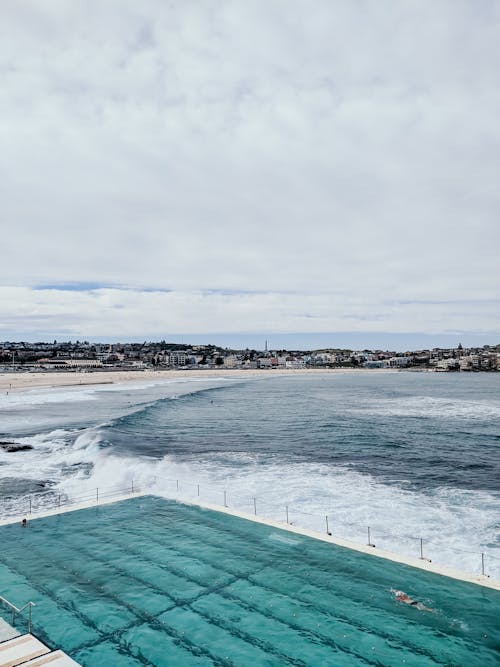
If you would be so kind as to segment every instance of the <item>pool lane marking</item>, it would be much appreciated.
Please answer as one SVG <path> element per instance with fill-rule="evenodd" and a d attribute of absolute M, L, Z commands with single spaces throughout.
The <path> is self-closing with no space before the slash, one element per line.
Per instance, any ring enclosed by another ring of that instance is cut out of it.
<path fill-rule="evenodd" d="M 146 585 L 146 587 L 147 587 L 154 590 L 154 587 L 148 582 L 144 580 L 142 580 L 137 577 L 132 577 L 128 571 L 121 568 L 119 569 L 124 573 L 126 577 L 138 579 L 142 583 Z M 189 509 L 190 505 L 188 505 L 184 503 L 179 503 L 179 507 L 185 509 Z M 103 639 L 109 636 L 105 634 L 100 631 L 96 629 L 101 635 L 102 640 Z M 167 595 L 167 597 L 171 597 L 165 592 L 161 588 L 159 592 L 163 595 Z M 161 568 L 178 575 L 179 577 L 178 572 L 173 572 L 166 567 Z M 100 559 L 96 559 L 105 564 L 109 566 L 109 562 L 107 561 L 103 561 Z M 139 615 L 134 611 L 136 610 L 131 610 L 133 614 L 137 617 Z M 191 602 L 187 601 L 184 601 L 181 605 L 187 604 L 187 605 Z M 89 553 L 89 557 L 94 557 L 95 559 L 95 553 L 94 555 L 88 552 L 86 553 Z M 221 528 L 220 524 L 216 524 L 219 531 L 221 530 Z M 123 605 L 123 601 L 120 600 L 118 604 Z M 198 583 L 197 579 L 193 579 L 194 583 Z M 154 565 L 158 567 L 158 563 L 151 562 L 154 564 Z M 230 585 L 235 582 L 230 582 L 225 585 Z M 308 599 L 303 602 L 310 603 Z M 122 630 L 124 632 L 128 629 L 126 628 Z M 118 543 L 121 549 L 123 549 L 124 548 L 120 546 L 120 543 Z M 123 521 L 126 521 L 126 517 L 124 517 Z M 278 621 L 282 622 L 284 622 L 279 619 L 277 619 Z M 352 620 L 349 624 L 353 625 Z M 132 626 L 132 627 L 136 625 L 135 622 Z M 182 575 L 185 577 L 186 579 L 186 575 Z M 93 625 L 91 624 L 87 624 L 91 626 Z M 262 585 L 259 586 L 262 588 Z M 112 639 L 112 636 L 109 637 Z M 116 567 L 115 565 L 115 569 L 117 569 Z M 116 543 L 115 539 L 114 542 Z M 129 551 L 130 553 L 130 548 Z"/>
<path fill-rule="evenodd" d="M 276 570 L 275 566 L 276 556 L 271 559 L 265 559 L 262 567 L 249 573 L 247 576 L 240 575 L 239 579 L 247 579 L 249 583 L 271 593 L 277 592 L 281 595 L 286 595 L 281 590 L 266 584 L 253 582 L 251 577 L 257 575 L 267 569 L 272 568 Z M 159 546 L 175 552 L 181 556 L 186 556 L 186 553 L 175 548 L 170 542 L 166 543 L 157 539 L 151 537 L 135 530 L 134 533 L 139 539 L 146 537 Z M 237 581 L 223 583 L 218 591 L 215 587 L 207 589 L 198 596 L 191 600 L 187 600 L 185 604 L 191 604 L 197 600 L 213 592 L 218 592 L 225 597 L 227 596 L 223 589 L 227 588 Z M 349 618 L 336 612 L 338 618 L 342 620 L 348 625 L 361 631 L 366 631 L 366 621 L 362 622 L 358 619 Z M 400 643 L 399 635 L 390 634 L 378 627 L 370 623 L 372 631 L 380 637 Z M 143 558 L 155 566 L 160 567 L 176 575 L 178 571 L 174 571 L 166 566 L 162 566 L 151 558 L 144 556 L 143 552 L 133 547 L 132 553 L 136 551 Z M 341 593 L 338 601 L 344 604 L 347 602 L 354 604 L 355 611 L 359 613 L 359 607 L 365 606 L 361 600 L 354 603 Z M 213 562 L 202 558 L 189 552 L 187 555 L 192 559 L 198 559 L 213 567 Z M 312 601 L 307 598 L 301 598 L 296 595 L 295 600 L 302 604 L 310 605 Z M 320 591 L 331 592 L 329 588 L 322 584 L 315 583 L 314 587 Z M 432 658 L 432 655 L 426 653 L 426 650 L 419 645 L 414 646 L 415 651 L 421 654 L 425 654 Z M 197 579 L 181 573 L 179 576 L 202 586 Z M 387 620 L 393 623 L 396 617 L 385 610 L 381 610 L 384 614 L 388 616 Z M 331 610 L 323 605 L 320 612 L 331 616 Z M 218 523 L 219 532 L 225 532 L 230 536 L 232 531 L 226 530 L 221 530 L 221 526 Z M 219 566 L 219 569 L 223 569 L 228 575 L 235 576 L 232 572 Z M 304 579 L 299 576 L 294 576 L 298 581 L 303 583 Z M 121 546 L 124 542 L 115 540 L 112 542 Z M 406 619 L 408 623 L 421 627 L 421 624 L 417 624 Z M 130 545 L 127 541 L 127 550 L 131 551 Z M 252 543 L 259 544 L 259 541 L 253 539 Z M 188 509 L 184 504 L 179 506 Z M 285 622 L 280 619 L 275 619 L 281 622 Z M 93 532 L 95 537 L 100 537 Z M 405 628 L 400 628 L 402 633 Z M 178 525 L 183 525 L 181 521 Z M 282 575 L 287 575 L 283 571 Z"/>
<path fill-rule="evenodd" d="M 151 496 L 168 500 L 185 505 L 199 507 L 237 517 L 245 520 L 270 526 L 277 529 L 319 540 L 362 553 L 406 565 L 442 576 L 500 591 L 500 581 L 483 575 L 476 575 L 457 569 L 412 557 L 402 555 L 375 547 L 370 547 L 348 540 L 331 536 L 315 531 L 284 523 L 280 521 L 269 519 L 226 507 L 193 500 L 179 499 L 140 491 L 111 498 L 103 498 L 97 506 L 95 500 L 73 505 L 67 508 L 58 508 L 43 511 L 34 515 L 21 514 L 16 518 L 0 519 L 0 526 L 20 523 L 23 517 L 30 521 L 60 514 L 112 504 L 131 499 Z"/>
<path fill-rule="evenodd" d="M 166 542 L 152 537 L 149 533 L 145 535 L 142 531 L 137 529 L 130 531 L 140 540 L 149 539 L 160 547 L 165 548 L 182 556 L 187 556 L 192 560 L 200 560 L 213 567 L 213 561 L 201 558 L 199 555 L 193 555 L 191 551 L 187 553 L 176 548 L 170 541 Z M 186 606 L 192 605 L 197 600 L 212 592 L 218 593 L 222 596 L 231 599 L 225 589 L 237 582 L 229 582 L 222 584 L 218 591 L 215 586 L 212 590 L 207 590 L 191 600 L 186 601 Z M 135 552 L 153 565 L 172 572 L 172 569 L 160 564 L 151 558 L 145 557 L 142 551 L 137 546 L 130 547 L 130 543 L 126 543 L 128 551 Z M 282 591 L 271 586 L 252 582 L 251 576 L 259 573 L 253 571 L 247 581 L 263 590 L 267 589 L 271 593 L 279 592 L 279 594 L 284 595 Z M 381 638 L 391 640 L 399 644 L 400 642 L 398 635 L 394 635 L 388 634 L 380 629 L 380 627 L 372 630 Z M 357 629 L 366 631 L 366 621 L 363 626 L 359 620 L 350 619 L 344 616 L 345 622 L 352 627 Z M 418 654 L 425 655 L 433 661 L 434 657 L 425 648 L 419 645 L 413 647 Z M 172 516 L 168 514 L 170 509 L 162 508 L 162 515 L 166 520 L 170 520 L 170 524 L 172 524 Z M 258 570 L 261 572 L 270 567 L 274 567 L 275 557 L 271 558 L 264 567 Z M 309 605 L 311 604 L 311 600 L 307 598 L 302 598 L 296 597 L 297 602 Z M 185 522 L 179 521 L 175 521 L 174 526 L 174 530 L 179 531 L 180 527 L 185 526 Z M 324 583 L 320 584 L 316 583 L 313 586 L 319 590 L 328 591 Z M 227 530 L 217 523 L 218 532 L 224 532 L 230 535 L 231 531 Z M 123 549 L 123 541 L 119 539 L 113 539 L 113 543 Z M 173 503 L 174 509 L 176 505 L 184 511 L 190 507 L 183 504 Z M 200 580 L 184 574 L 180 574 L 189 580 L 194 580 L 194 583 L 199 583 Z M 407 623 L 421 627 L 421 624 L 406 619 Z M 394 615 L 391 615 L 387 610 L 383 610 L 388 614 L 388 620 L 394 621 Z M 332 614 L 330 608 L 325 608 L 326 612 L 321 609 L 322 613 Z M 446 640 L 453 644 L 454 638 L 448 635 Z M 165 526 L 155 521 L 154 522 L 158 527 L 165 528 Z M 222 569 L 228 574 L 233 575 L 233 573 L 219 566 Z M 286 623 L 278 617 L 274 617 L 279 622 Z M 297 577 L 298 581 L 303 582 L 303 578 Z M 240 575 L 239 580 L 247 578 Z M 303 628 L 306 632 L 312 632 L 306 628 Z M 321 636 L 319 636 L 320 641 L 324 644 Z M 92 531 L 97 539 L 99 535 L 95 535 L 95 531 Z M 258 544 L 258 541 L 252 540 L 253 543 Z M 154 514 L 158 518 L 158 511 Z M 257 613 L 262 613 L 258 608 Z M 126 521 L 126 517 L 123 517 L 123 521 Z M 176 570 L 173 574 L 177 574 Z M 344 596 L 341 596 L 343 601 Z M 151 518 L 149 520 L 151 524 Z M 284 575 L 287 573 L 281 573 Z"/>
<path fill-rule="evenodd" d="M 136 547 L 117 539 L 109 539 L 108 533 L 108 540 L 121 549 L 124 554 L 137 555 L 150 563 L 154 566 L 177 576 L 181 579 L 194 583 L 202 587 L 202 591 L 192 599 L 177 600 L 166 593 L 163 589 L 159 589 L 140 577 L 128 574 L 128 579 L 136 579 L 139 583 L 146 584 L 147 589 L 157 591 L 174 602 L 174 606 L 143 620 L 148 623 L 153 627 L 155 621 L 170 628 L 172 627 L 165 621 L 159 621 L 157 617 L 161 615 L 166 614 L 176 608 L 189 608 L 192 612 L 206 619 L 210 622 L 211 617 L 205 613 L 203 613 L 192 607 L 193 603 L 202 598 L 212 594 L 219 594 L 230 599 L 240 600 L 235 596 L 224 596 L 224 589 L 243 579 L 247 579 L 249 575 L 253 575 L 268 568 L 271 561 L 265 563 L 256 571 L 254 567 L 245 575 L 237 575 L 221 567 L 226 574 L 230 575 L 230 580 L 222 582 L 216 586 L 207 587 L 200 583 L 200 579 L 186 574 L 181 570 L 164 565 L 155 561 L 151 558 L 145 557 L 143 552 Z M 212 618 L 212 622 L 231 634 L 252 646 L 258 646 L 263 650 L 282 659 L 285 658 L 292 664 L 301 665 L 303 661 L 299 661 L 283 653 L 279 648 L 269 644 L 266 639 L 265 644 L 247 633 L 242 634 L 237 628 L 234 632 L 219 622 L 215 622 Z M 299 630 L 317 638 L 323 646 L 333 648 L 346 653 L 353 654 L 353 652 L 341 647 L 339 644 L 331 640 L 330 641 L 320 634 L 316 634 L 307 628 L 298 626 Z M 287 623 L 278 617 L 269 614 L 269 617 L 279 623 L 289 627 L 293 631 L 299 631 L 292 625 Z M 139 624 L 132 624 L 122 629 L 115 631 L 115 633 L 121 635 Z M 198 560 L 204 562 L 212 567 L 215 567 L 212 561 L 203 560 L 188 553 L 188 555 L 193 561 Z M 354 654 L 366 664 L 378 664 L 373 662 L 365 656 Z M 95 530 L 85 532 L 89 535 L 99 540 L 100 534 L 96 535 Z M 128 572 L 121 567 L 115 564 L 112 566 L 115 571 Z M 80 549 L 82 553 L 91 558 L 91 552 L 86 549 Z M 108 562 L 94 556 L 95 560 L 108 565 Z M 187 555 L 178 549 L 174 549 L 180 556 Z M 262 616 L 266 616 L 259 609 L 253 609 Z M 140 539 L 144 537 L 140 532 L 138 536 L 134 530 L 134 534 Z M 164 543 L 154 540 L 160 546 L 165 546 Z M 68 544 L 64 543 L 67 549 Z M 112 641 L 116 638 L 111 637 Z M 81 650 L 82 646 L 77 649 Z M 249 638 L 256 639 L 254 641 Z M 165 631 L 169 634 L 168 630 Z"/>
<path fill-rule="evenodd" d="M 103 641 L 108 641 L 122 648 L 128 650 L 126 645 L 117 639 L 126 632 L 143 624 L 149 625 L 154 629 L 159 629 L 169 636 L 173 637 L 183 644 L 186 650 L 195 655 L 203 654 L 214 662 L 215 658 L 219 664 L 227 664 L 221 658 L 213 655 L 177 633 L 173 634 L 155 616 L 147 614 L 131 605 L 131 611 L 137 620 L 121 628 L 107 632 L 99 629 L 95 622 L 79 611 L 76 606 L 62 600 L 49 589 L 42 585 L 35 586 L 29 582 L 31 587 L 46 596 L 57 606 L 74 616 L 82 625 L 90 627 L 99 635 L 95 640 L 85 642 L 72 649 L 71 653 L 76 653 L 80 651 L 97 645 Z M 135 576 L 128 574 L 126 570 L 115 566 L 112 568 L 127 575 L 129 579 L 134 579 L 148 588 L 160 593 L 173 602 L 173 606 L 161 611 L 158 615 L 165 613 L 176 607 L 183 606 L 185 602 L 180 605 L 165 591 L 154 586 L 148 582 Z M 109 566 L 109 561 L 98 558 L 93 554 L 79 546 L 79 550 L 90 558 Z M 124 601 L 120 601 L 120 606 L 127 608 L 129 604 Z M 77 578 L 73 571 L 67 570 L 81 584 L 82 580 Z M 5 563 L 12 571 L 22 574 L 12 567 Z M 141 653 L 148 664 L 154 667 L 154 663 L 149 662 Z M 47 632 L 43 631 L 43 635 L 47 636 Z M 228 667 L 233 663 L 227 663 Z M 194 651 L 189 647 L 194 647 Z"/>

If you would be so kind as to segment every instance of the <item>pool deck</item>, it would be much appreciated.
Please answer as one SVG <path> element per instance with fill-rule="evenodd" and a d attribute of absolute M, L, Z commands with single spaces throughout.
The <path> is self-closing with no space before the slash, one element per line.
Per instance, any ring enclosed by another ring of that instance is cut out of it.
<path fill-rule="evenodd" d="M 0 644 L 3 642 L 16 637 L 20 634 L 19 632 L 0 616 Z"/>
<path fill-rule="evenodd" d="M 31 634 L 24 634 L 0 643 L 0 667 L 41 667 L 50 663 L 50 667 L 80 667 L 78 663 L 71 659 L 67 654 L 60 650 L 52 651 L 43 643 Z"/>
<path fill-rule="evenodd" d="M 453 568 L 433 563 L 432 561 L 403 555 L 322 533 L 287 523 L 258 516 L 223 506 L 183 499 L 164 496 L 150 492 L 135 492 L 100 498 L 98 503 L 94 500 L 87 502 L 74 504 L 31 514 L 20 515 L 19 517 L 0 520 L 0 526 L 19 523 L 25 518 L 29 521 L 82 509 L 94 508 L 99 505 L 104 505 L 139 497 L 155 495 L 176 502 L 230 515 L 242 519 L 266 525 L 278 529 L 305 536 L 369 555 L 374 556 L 420 569 L 440 575 L 500 591 L 500 581 L 484 575 L 476 575 Z"/>

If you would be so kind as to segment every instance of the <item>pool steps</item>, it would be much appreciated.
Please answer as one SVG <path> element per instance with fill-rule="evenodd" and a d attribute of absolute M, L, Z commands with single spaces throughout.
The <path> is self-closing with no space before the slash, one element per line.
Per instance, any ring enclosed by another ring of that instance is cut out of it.
<path fill-rule="evenodd" d="M 41 667 L 47 665 L 51 667 L 79 667 L 79 665 L 62 651 L 52 651 L 44 644 L 31 634 L 23 634 L 0 643 L 0 667 Z"/>
<path fill-rule="evenodd" d="M 444 576 L 500 591 L 500 581 L 484 575 L 467 573 L 454 568 L 437 564 L 427 559 L 411 557 L 380 549 L 376 547 L 362 544 L 280 521 L 269 519 L 219 505 L 190 500 L 174 498 L 137 490 L 109 498 L 99 499 L 99 505 L 110 504 L 143 496 L 156 496 L 179 502 L 186 505 L 190 505 L 233 516 L 297 534 L 320 540 L 369 555 L 382 558 Z M 82 503 L 75 503 L 69 507 L 57 508 L 39 512 L 35 515 L 28 515 L 29 520 L 56 515 L 81 509 L 96 507 L 96 500 Z M 11 518 L 0 520 L 0 526 L 21 522 L 27 515 L 23 515 L 15 519 Z"/>

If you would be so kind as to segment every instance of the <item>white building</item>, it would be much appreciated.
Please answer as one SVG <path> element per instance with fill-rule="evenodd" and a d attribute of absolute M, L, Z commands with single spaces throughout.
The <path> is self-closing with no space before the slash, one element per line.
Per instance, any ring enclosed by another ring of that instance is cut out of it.
<path fill-rule="evenodd" d="M 179 366 L 185 366 L 188 362 L 188 356 L 184 351 L 180 350 L 172 350 L 169 354 L 169 365 L 174 367 Z"/>
<path fill-rule="evenodd" d="M 389 359 L 389 366 L 392 368 L 406 367 L 409 363 L 409 359 L 406 357 L 393 357 Z"/>

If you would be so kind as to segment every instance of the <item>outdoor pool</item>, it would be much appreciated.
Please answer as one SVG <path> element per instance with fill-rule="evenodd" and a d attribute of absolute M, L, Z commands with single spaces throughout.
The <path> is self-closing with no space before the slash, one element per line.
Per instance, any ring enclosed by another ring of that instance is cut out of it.
<path fill-rule="evenodd" d="M 288 665 L 315 666 L 406 665 L 463 665 L 483 667 L 500 664 L 500 591 L 450 579 L 261 524 L 156 497 L 148 496 L 30 521 L 25 530 L 18 524 L 0 527 L 0 593 L 19 606 L 30 600 L 37 603 L 33 613 L 33 632 L 52 647 L 60 647 L 85 667 L 184 666 L 269 666 Z M 435 611 L 427 612 L 394 601 L 389 589 L 402 589 Z"/>

